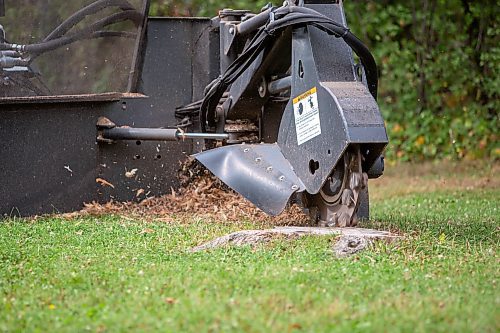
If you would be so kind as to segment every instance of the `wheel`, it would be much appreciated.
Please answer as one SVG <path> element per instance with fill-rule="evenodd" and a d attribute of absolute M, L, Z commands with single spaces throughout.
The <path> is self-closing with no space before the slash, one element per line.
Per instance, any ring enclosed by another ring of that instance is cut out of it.
<path fill-rule="evenodd" d="M 356 225 L 359 219 L 367 219 L 369 216 L 368 177 L 361 169 L 361 155 L 359 151 L 359 147 L 355 146 L 347 150 L 341 159 L 337 164 L 321 189 L 318 194 L 312 194 L 306 193 L 303 195 L 304 201 L 303 205 L 309 209 L 312 222 L 321 226 L 330 226 L 351 227 Z"/>

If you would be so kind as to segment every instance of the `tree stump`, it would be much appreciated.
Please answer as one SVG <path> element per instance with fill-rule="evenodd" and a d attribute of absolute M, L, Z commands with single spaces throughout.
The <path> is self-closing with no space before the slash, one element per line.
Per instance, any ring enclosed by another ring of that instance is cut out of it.
<path fill-rule="evenodd" d="M 340 236 L 333 249 L 337 257 L 345 257 L 351 255 L 364 249 L 377 240 L 392 242 L 401 238 L 401 236 L 385 231 L 380 231 L 371 229 L 357 228 L 341 228 L 333 227 L 329 228 L 319 227 L 274 227 L 276 228 L 261 230 L 247 230 L 235 232 L 215 239 L 206 243 L 202 244 L 191 249 L 192 252 L 196 252 L 226 246 L 243 246 L 248 245 L 253 246 L 268 242 L 279 237 L 283 237 L 287 239 L 294 239 L 306 235 L 315 235 L 319 236 L 332 235 L 338 235 Z"/>

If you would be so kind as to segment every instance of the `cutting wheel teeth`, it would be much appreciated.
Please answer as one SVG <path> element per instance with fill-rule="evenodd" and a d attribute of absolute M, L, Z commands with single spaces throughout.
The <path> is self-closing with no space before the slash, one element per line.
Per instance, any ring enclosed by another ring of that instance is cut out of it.
<path fill-rule="evenodd" d="M 368 177 L 367 173 L 363 173 L 362 176 L 362 189 L 365 189 L 368 185 L 368 181 L 369 177 Z"/>
<path fill-rule="evenodd" d="M 350 225 L 350 218 L 348 213 L 343 212 L 339 218 L 338 223 L 340 227 L 346 227 Z"/>
<path fill-rule="evenodd" d="M 353 192 L 349 189 L 344 189 L 341 200 L 342 205 L 344 205 L 350 207 L 353 203 Z"/>
<path fill-rule="evenodd" d="M 360 173 L 355 172 L 351 174 L 350 181 L 350 185 L 351 189 L 355 190 L 359 189 L 362 185 L 362 177 Z"/>

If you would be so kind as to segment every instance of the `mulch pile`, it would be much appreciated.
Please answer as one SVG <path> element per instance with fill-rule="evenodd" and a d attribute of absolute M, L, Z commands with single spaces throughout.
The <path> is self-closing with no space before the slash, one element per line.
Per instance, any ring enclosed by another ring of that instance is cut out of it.
<path fill-rule="evenodd" d="M 256 207 L 251 203 L 229 188 L 200 164 L 194 160 L 190 160 L 181 165 L 178 176 L 182 187 L 177 191 L 171 190 L 170 194 L 159 197 L 150 197 L 138 203 L 132 202 L 118 202 L 112 201 L 105 204 L 101 204 L 94 202 L 85 204 L 84 209 L 76 213 L 64 214 L 68 217 L 91 215 L 95 216 L 109 214 L 126 215 L 130 217 L 153 218 L 167 221 L 171 221 L 175 218 L 195 217 L 213 219 L 220 221 L 240 221 L 245 220 L 271 223 L 275 225 L 309 225 L 309 217 L 296 205 L 289 206 L 280 216 L 270 217 Z"/>

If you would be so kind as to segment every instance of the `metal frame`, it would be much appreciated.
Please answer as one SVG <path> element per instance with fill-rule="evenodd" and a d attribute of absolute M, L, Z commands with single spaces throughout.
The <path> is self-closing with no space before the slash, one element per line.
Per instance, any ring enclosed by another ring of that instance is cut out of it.
<path fill-rule="evenodd" d="M 317 195 L 347 150 L 360 159 L 356 166 L 358 178 L 365 172 L 378 177 L 383 171 L 381 155 L 388 141 L 382 117 L 364 76 L 360 76 L 350 48 L 340 40 L 327 35 L 313 27 L 292 27 L 282 32 L 271 47 L 263 50 L 254 61 L 230 87 L 217 107 L 215 126 L 202 133 L 196 123 L 186 132 L 176 128 L 175 108 L 202 99 L 207 86 L 237 58 L 254 31 L 267 21 L 272 9 L 268 8 L 256 15 L 243 11 L 224 10 L 217 19 L 191 18 L 149 18 L 137 41 L 127 93 L 90 95 L 17 98 L 0 99 L 0 139 L 4 143 L 0 151 L 0 168 L 3 172 L 0 193 L 0 214 L 10 216 L 70 211 L 81 208 L 84 202 L 129 201 L 163 194 L 178 186 L 177 173 L 180 161 L 192 154 L 226 183 L 267 213 L 275 215 L 282 211 L 295 194 Z M 314 88 L 317 92 L 320 111 L 321 135 L 302 144 L 298 144 L 292 99 Z M 341 3 L 306 1 L 306 5 L 345 25 L 345 19 Z M 214 140 L 222 140 L 225 146 L 214 149 Z M 368 204 L 368 193 L 360 192 L 359 197 Z"/>
<path fill-rule="evenodd" d="M 136 126 L 153 128 L 175 126 L 177 121 L 174 115 L 174 108 L 202 97 L 203 88 L 218 75 L 218 41 L 215 49 L 213 42 L 218 37 L 210 19 L 149 18 L 144 38 L 143 58 L 138 83 L 138 93 L 12 98 L 0 99 L 0 167 L 1 173 L 0 200 L 0 216 L 21 216 L 77 210 L 83 207 L 84 202 L 96 202 L 141 200 L 148 196 L 161 195 L 180 185 L 176 176 L 181 162 L 194 152 L 201 150 L 203 140 L 190 140 L 174 142 L 123 141 L 112 144 L 97 144 L 97 121 L 103 116 L 113 120 L 119 126 Z M 125 172 L 137 168 L 136 177 L 126 178 Z M 100 178 L 109 182 L 114 188 L 95 181 Z M 143 194 L 137 196 L 138 189 L 144 189 Z"/>

